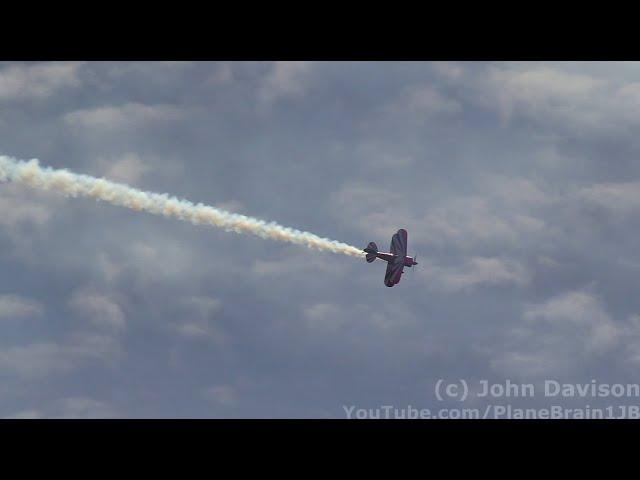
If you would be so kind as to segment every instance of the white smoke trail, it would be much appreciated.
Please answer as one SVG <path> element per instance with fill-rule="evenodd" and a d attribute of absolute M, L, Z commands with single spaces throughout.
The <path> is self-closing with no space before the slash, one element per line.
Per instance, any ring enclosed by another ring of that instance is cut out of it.
<path fill-rule="evenodd" d="M 201 204 L 196 204 L 167 195 L 141 191 L 124 184 L 115 183 L 104 179 L 74 173 L 64 169 L 53 169 L 49 167 L 41 167 L 37 159 L 26 161 L 17 160 L 4 156 L 0 156 L 0 182 L 18 182 L 34 188 L 56 191 L 72 197 L 83 196 L 105 201 L 112 204 L 167 217 L 172 217 L 198 224 L 204 224 L 222 228 L 239 233 L 250 233 L 264 238 L 304 245 L 310 248 L 359 257 L 363 255 L 362 250 L 353 246 L 318 236 L 311 233 L 288 228 L 273 222 L 269 222 L 229 212 Z"/>

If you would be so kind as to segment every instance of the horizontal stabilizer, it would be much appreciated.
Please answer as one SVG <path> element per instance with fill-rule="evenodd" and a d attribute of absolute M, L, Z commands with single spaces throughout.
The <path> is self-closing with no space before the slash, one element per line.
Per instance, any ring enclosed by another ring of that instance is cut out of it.
<path fill-rule="evenodd" d="M 363 251 L 367 253 L 366 257 L 366 261 L 369 263 L 373 262 L 376 258 L 378 251 L 377 245 L 373 242 L 370 242 L 367 246 Z"/>

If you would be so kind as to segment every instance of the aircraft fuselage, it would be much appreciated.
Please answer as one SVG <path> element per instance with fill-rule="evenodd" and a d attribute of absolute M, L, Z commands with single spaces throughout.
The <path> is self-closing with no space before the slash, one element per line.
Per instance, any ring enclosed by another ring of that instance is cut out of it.
<path fill-rule="evenodd" d="M 405 267 L 411 267 L 418 264 L 413 257 L 407 256 L 403 258 L 393 254 L 389 253 L 381 252 L 377 252 L 376 257 L 388 262 L 393 263 L 399 262 L 403 262 Z"/>

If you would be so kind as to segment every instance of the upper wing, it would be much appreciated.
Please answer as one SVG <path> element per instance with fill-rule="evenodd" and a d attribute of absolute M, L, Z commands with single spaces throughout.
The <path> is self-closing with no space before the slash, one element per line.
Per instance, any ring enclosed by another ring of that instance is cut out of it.
<path fill-rule="evenodd" d="M 404 262 L 388 262 L 384 282 L 386 286 L 391 287 L 400 282 L 401 274 L 402 276 L 404 266 Z"/>
<path fill-rule="evenodd" d="M 397 233 L 392 236 L 390 251 L 393 255 L 397 255 L 402 257 L 406 257 L 407 247 L 407 231 L 403 229 L 399 229 Z"/>

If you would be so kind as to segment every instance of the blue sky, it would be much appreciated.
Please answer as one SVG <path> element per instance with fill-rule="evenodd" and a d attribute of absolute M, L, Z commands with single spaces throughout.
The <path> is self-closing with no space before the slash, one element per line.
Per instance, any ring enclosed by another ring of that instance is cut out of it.
<path fill-rule="evenodd" d="M 383 285 L 384 265 L 144 214 L 85 199 L 73 199 L 12 184 L 0 184 L 0 417 L 344 417 L 343 405 L 439 407 L 432 388 L 439 378 L 540 383 L 549 378 L 567 382 L 636 382 L 640 356 L 640 257 L 637 246 L 640 205 L 640 115 L 640 63 L 445 62 L 89 62 L 0 63 L 0 154 L 114 180 L 261 218 L 358 246 L 374 241 L 385 249 L 394 230 L 407 228 L 410 254 L 418 253 L 420 265 L 391 290 Z M 523 405 L 544 405 L 544 398 L 517 400 Z"/>

